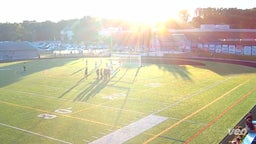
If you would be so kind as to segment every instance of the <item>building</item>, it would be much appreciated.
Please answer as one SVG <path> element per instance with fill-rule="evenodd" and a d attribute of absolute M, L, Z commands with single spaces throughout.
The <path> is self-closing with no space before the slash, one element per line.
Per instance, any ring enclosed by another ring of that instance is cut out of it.
<path fill-rule="evenodd" d="M 39 58 L 39 54 L 37 49 L 33 47 L 27 42 L 15 42 L 7 41 L 3 41 L 1 42 L 0 43 L 0 61 L 6 61 L 17 60 L 28 59 Z"/>
<path fill-rule="evenodd" d="M 177 35 L 177 34 L 182 35 L 184 35 L 188 41 L 190 41 L 191 42 L 186 44 L 190 44 L 191 49 L 194 50 L 200 49 L 214 53 L 222 53 L 231 54 L 244 55 L 255 56 L 256 54 L 256 29 L 232 29 L 227 25 L 202 25 L 200 28 L 196 29 L 169 30 L 169 32 L 170 36 Z M 170 48 L 171 50 L 171 45 Z"/>

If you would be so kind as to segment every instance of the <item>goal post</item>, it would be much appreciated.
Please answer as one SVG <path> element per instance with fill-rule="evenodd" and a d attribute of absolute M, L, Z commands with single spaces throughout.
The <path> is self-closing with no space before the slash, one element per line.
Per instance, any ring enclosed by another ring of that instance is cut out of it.
<path fill-rule="evenodd" d="M 140 54 L 136 54 L 122 53 L 113 53 L 111 54 L 111 58 L 113 61 L 117 61 L 122 67 L 140 67 L 142 66 L 141 61 L 141 56 Z"/>

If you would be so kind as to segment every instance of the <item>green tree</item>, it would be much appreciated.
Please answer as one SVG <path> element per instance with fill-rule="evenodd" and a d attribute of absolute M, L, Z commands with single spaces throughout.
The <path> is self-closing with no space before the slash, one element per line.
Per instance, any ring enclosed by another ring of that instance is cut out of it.
<path fill-rule="evenodd" d="M 98 33 L 100 29 L 100 22 L 95 18 L 89 17 L 85 17 L 81 19 L 74 28 L 74 37 L 75 41 L 79 42 L 90 43 L 98 42 L 99 38 L 99 34 Z"/>

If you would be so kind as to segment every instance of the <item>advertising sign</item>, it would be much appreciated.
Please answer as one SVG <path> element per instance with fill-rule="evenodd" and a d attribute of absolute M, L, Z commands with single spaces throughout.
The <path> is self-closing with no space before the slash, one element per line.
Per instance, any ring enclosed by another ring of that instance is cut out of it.
<path fill-rule="evenodd" d="M 201 48 L 204 46 L 200 43 L 198 43 L 198 48 L 202 49 Z"/>
<path fill-rule="evenodd" d="M 244 46 L 244 55 L 247 55 L 251 56 L 252 54 L 251 50 L 251 46 Z"/>
<path fill-rule="evenodd" d="M 209 51 L 211 52 L 215 52 L 215 44 L 210 44 L 209 47 Z"/>
<path fill-rule="evenodd" d="M 235 54 L 236 53 L 236 49 L 235 45 L 229 45 L 229 53 L 231 54 Z"/>
<path fill-rule="evenodd" d="M 236 54 L 239 55 L 243 55 L 243 46 L 241 45 L 237 45 L 236 48 Z"/>
<path fill-rule="evenodd" d="M 222 46 L 220 45 L 216 45 L 215 53 L 216 52 L 217 53 L 221 53 L 222 49 Z"/>
<path fill-rule="evenodd" d="M 228 46 L 229 45 L 222 45 L 222 53 L 229 53 Z"/>
<path fill-rule="evenodd" d="M 256 56 L 256 46 L 252 46 L 252 55 L 255 56 Z"/>
<path fill-rule="evenodd" d="M 208 49 L 208 44 L 204 44 L 203 47 L 204 49 Z"/>

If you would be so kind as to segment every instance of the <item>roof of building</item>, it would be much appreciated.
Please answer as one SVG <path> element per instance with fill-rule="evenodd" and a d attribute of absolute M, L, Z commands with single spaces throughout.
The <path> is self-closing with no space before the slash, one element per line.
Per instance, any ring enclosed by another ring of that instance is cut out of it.
<path fill-rule="evenodd" d="M 256 43 L 256 29 L 184 29 L 182 30 L 169 30 L 169 32 L 171 35 L 175 35 L 180 34 L 185 35 L 189 40 L 197 42 L 207 43 L 216 42 L 232 44 L 242 44 L 247 45 L 247 44 L 251 45 L 255 45 Z"/>
<path fill-rule="evenodd" d="M 30 50 L 30 51 L 34 50 L 38 50 L 37 49 L 33 47 L 33 46 L 28 43 L 30 42 L 21 42 L 5 41 L 1 41 L 0 44 L 0 51 L 15 51 L 13 50 L 18 51 L 18 50 L 21 51 Z"/>
<path fill-rule="evenodd" d="M 168 31 L 171 33 L 181 33 L 192 32 L 197 33 L 212 32 L 226 32 L 231 33 L 229 32 L 244 33 L 256 33 L 256 29 L 204 29 L 196 28 L 194 29 L 169 29 Z"/>

